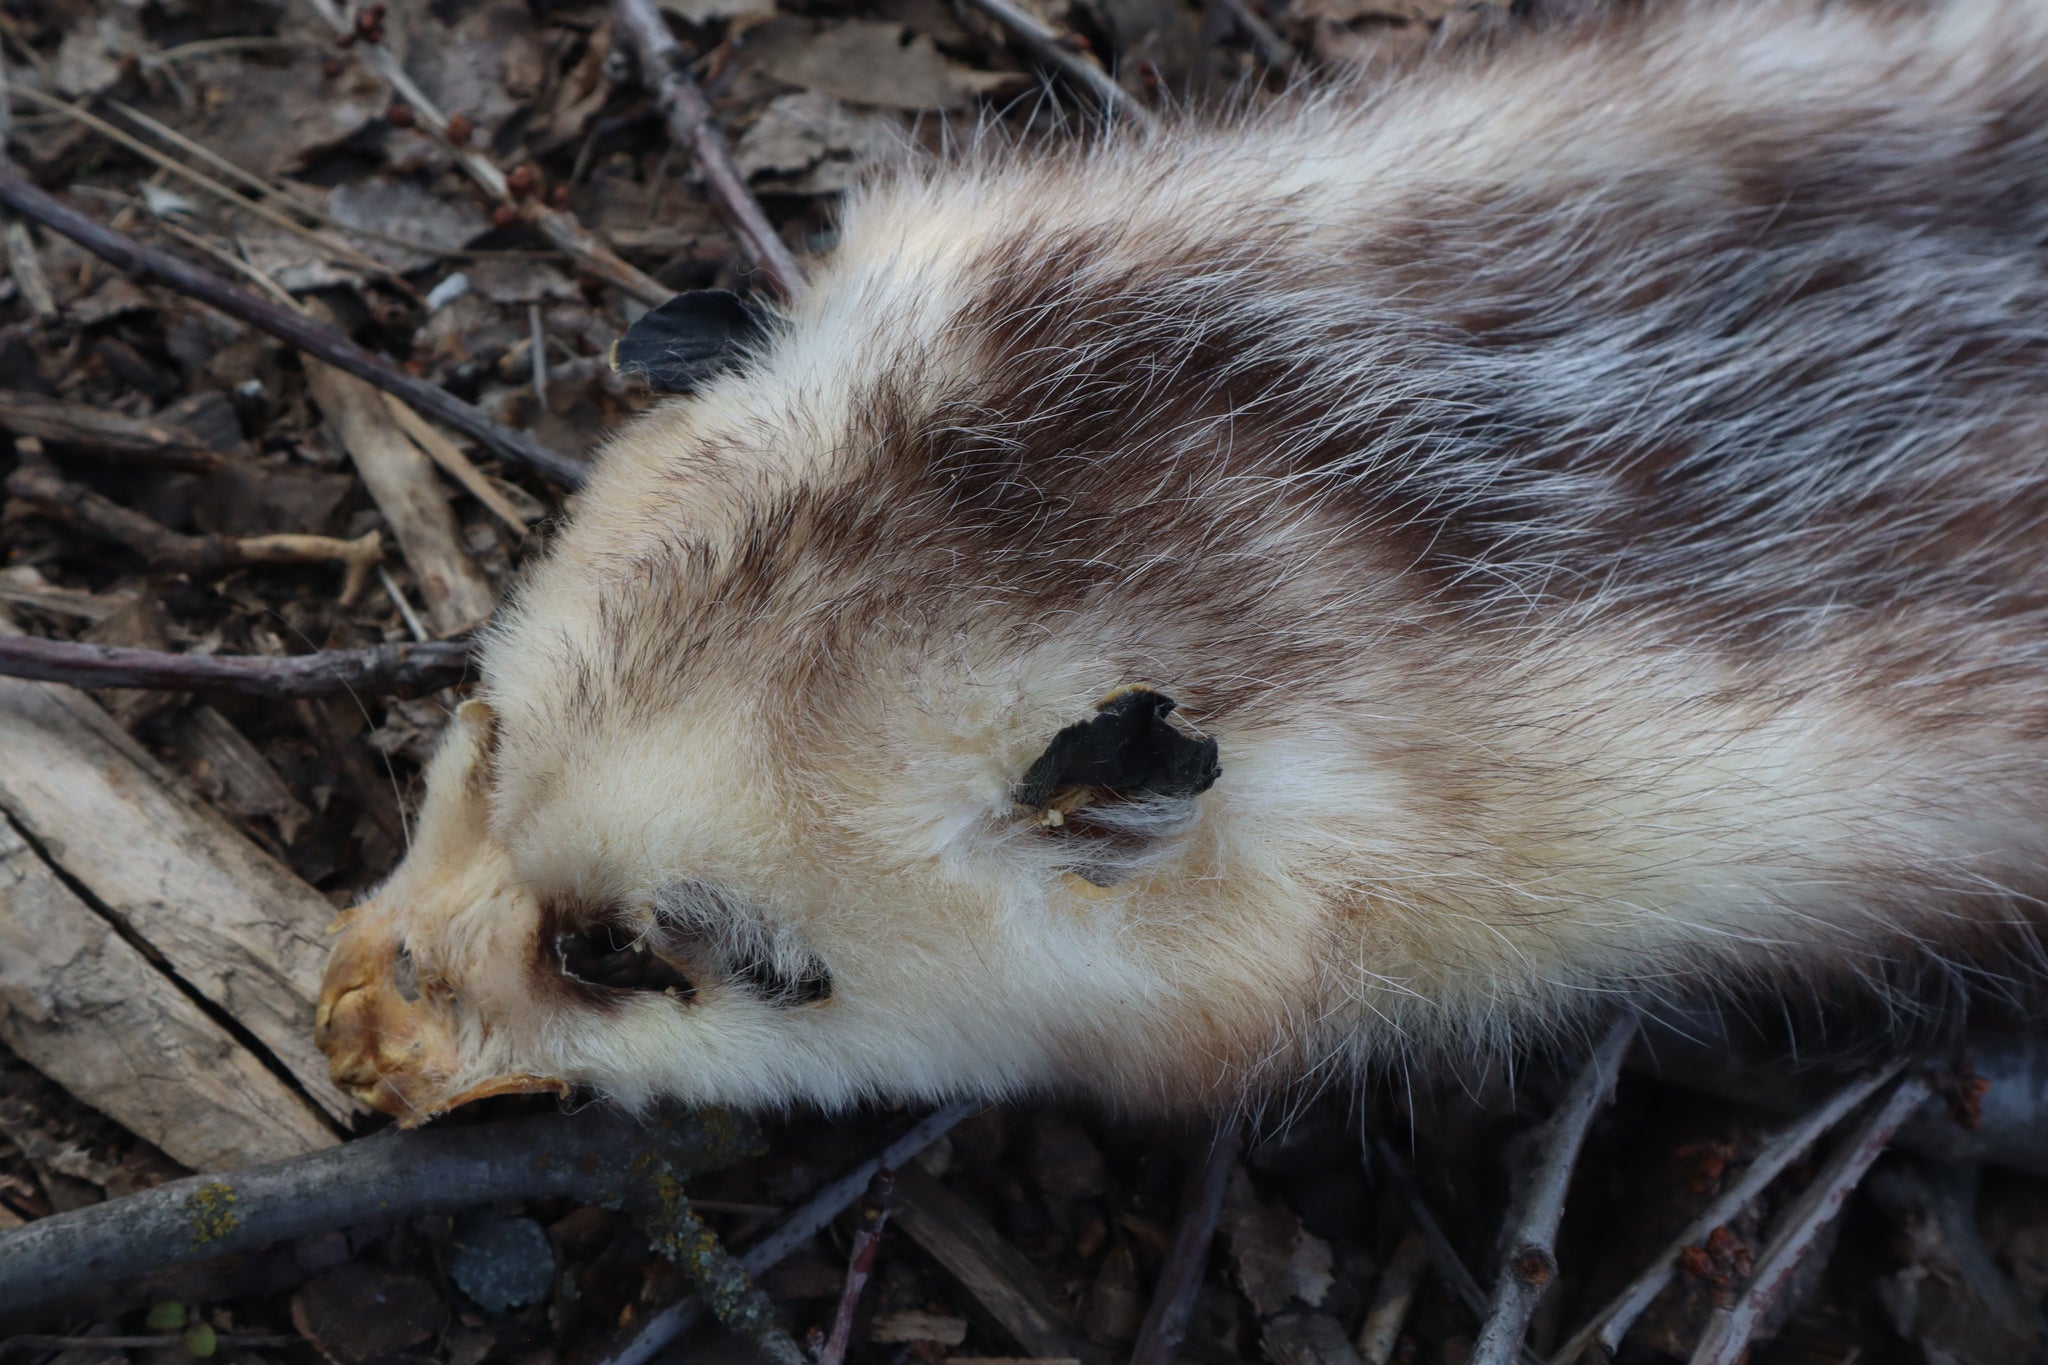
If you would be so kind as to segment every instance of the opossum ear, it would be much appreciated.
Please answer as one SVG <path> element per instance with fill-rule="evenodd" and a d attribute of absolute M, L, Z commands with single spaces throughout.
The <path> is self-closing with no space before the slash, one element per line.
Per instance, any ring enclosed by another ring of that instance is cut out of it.
<path fill-rule="evenodd" d="M 763 330 L 763 315 L 732 293 L 715 289 L 681 294 L 642 315 L 612 346 L 609 363 L 617 372 L 641 375 L 653 391 L 685 395 L 740 363 Z"/>
<path fill-rule="evenodd" d="M 1221 774 L 1216 740 L 1189 734 L 1166 720 L 1177 704 L 1173 699 L 1147 687 L 1135 686 L 1118 690 L 1098 704 L 1096 716 L 1063 728 L 1026 772 L 1013 794 L 1018 804 L 1056 817 L 1087 803 L 1095 795 L 1193 797 L 1210 788 Z"/>

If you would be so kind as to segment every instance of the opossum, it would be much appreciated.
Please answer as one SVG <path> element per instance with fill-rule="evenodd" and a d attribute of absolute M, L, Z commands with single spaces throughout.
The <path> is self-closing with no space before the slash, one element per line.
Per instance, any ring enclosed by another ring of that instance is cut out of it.
<path fill-rule="evenodd" d="M 663 1098 L 753 1106 L 1072 1093 L 1138 1112 L 1236 1105 L 1387 1066 L 1503 1054 L 1631 1010 L 1753 992 L 1894 991 L 1902 962 L 1954 978 L 2034 971 L 2008 934 L 2037 922 L 2048 877 L 2048 8 L 2021 0 L 1670 0 L 1495 29 L 1348 82 L 1027 151 L 991 140 L 895 166 L 852 195 L 808 290 L 786 307 L 686 295 L 626 355 L 678 393 L 610 439 L 556 538 L 482 642 L 480 683 L 430 767 L 414 847 L 389 883 L 346 917 L 317 1025 L 339 1085 L 410 1122 L 482 1094 L 584 1086 L 633 1106 Z"/>

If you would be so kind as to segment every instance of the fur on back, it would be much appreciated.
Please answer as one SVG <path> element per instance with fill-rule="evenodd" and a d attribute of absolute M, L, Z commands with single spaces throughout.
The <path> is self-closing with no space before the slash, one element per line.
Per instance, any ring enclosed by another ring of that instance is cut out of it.
<path fill-rule="evenodd" d="M 434 791 L 471 790 L 499 899 L 431 893 L 427 867 L 383 897 L 412 954 L 451 984 L 468 1080 L 516 1069 L 647 1095 L 762 1103 L 1079 1088 L 1131 1105 L 1202 1103 L 1393 1056 L 1469 1056 L 1614 1006 L 1761 983 L 1774 990 L 1961 953 L 1986 931 L 2031 917 L 2048 882 L 2048 598 L 2048 9 L 2015 0 L 1865 4 L 1674 3 L 1502 34 L 1260 113 L 1099 136 L 1052 154 L 992 148 L 891 173 L 847 204 L 839 244 L 742 367 L 619 434 L 485 653 L 488 732 L 455 739 Z M 1059 729 L 1135 682 L 1169 693 L 1191 731 L 1217 739 L 1223 776 L 1200 797 L 1132 801 L 1055 828 L 1014 806 L 1017 779 Z M 830 1002 L 801 1009 L 712 964 L 690 998 L 564 994 L 551 936 L 597 918 L 671 940 L 679 960 L 731 961 L 730 939 L 830 973 Z"/>

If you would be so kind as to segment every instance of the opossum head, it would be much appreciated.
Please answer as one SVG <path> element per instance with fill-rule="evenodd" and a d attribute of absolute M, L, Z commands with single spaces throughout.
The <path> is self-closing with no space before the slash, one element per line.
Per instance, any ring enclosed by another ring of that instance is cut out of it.
<path fill-rule="evenodd" d="M 657 1096 L 757 1104 L 1082 1089 L 1136 1106 L 1224 1099 L 1301 1039 L 1329 926 L 1308 828 L 1275 842 L 1337 779 L 1324 701 L 1282 685 L 1328 597 L 1279 547 L 1300 530 L 1305 502 L 1243 485 L 1216 343 L 1211 391 L 1145 392 L 1166 343 L 1123 316 L 1142 299 L 1163 324 L 1177 278 L 1149 280 L 1105 239 L 1093 250 L 1051 222 L 1017 237 L 1013 204 L 939 223 L 914 189 L 855 215 L 840 255 L 793 311 L 765 327 L 713 307 L 737 348 L 730 365 L 707 364 L 691 338 L 673 348 L 691 394 L 615 438 L 548 554 L 485 641 L 481 701 L 464 706 L 430 772 L 415 847 L 389 886 L 349 915 L 326 987 L 320 1035 L 341 1084 L 374 1106 L 421 1116 L 481 1093 L 583 1084 L 631 1103 Z M 1105 403 L 1104 384 L 1144 401 Z"/>

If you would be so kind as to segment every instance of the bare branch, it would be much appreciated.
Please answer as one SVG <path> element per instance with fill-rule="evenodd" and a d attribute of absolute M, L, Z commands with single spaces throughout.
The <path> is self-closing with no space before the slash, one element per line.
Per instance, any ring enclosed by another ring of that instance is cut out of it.
<path fill-rule="evenodd" d="M 772 1365 L 812 1365 L 805 1354 L 778 1322 L 772 1301 L 754 1284 L 748 1272 L 724 1248 L 679 1192 L 663 1194 L 655 1205 L 645 1208 L 641 1219 L 652 1245 L 691 1277 L 696 1295 L 708 1304 L 724 1326 L 751 1343 Z"/>
<path fill-rule="evenodd" d="M 217 1175 L 198 1176 L 101 1204 L 42 1219 L 0 1238 L 0 1319 L 48 1311 L 74 1296 L 141 1273 L 363 1223 L 510 1200 L 565 1196 L 592 1203 L 615 1203 L 632 1195 L 649 1174 L 711 1169 L 760 1151 L 759 1131 L 729 1114 L 684 1115 L 643 1125 L 613 1114 L 593 1111 L 500 1124 L 388 1133 L 312 1154 Z"/>
<path fill-rule="evenodd" d="M 1680 1255 L 1688 1247 L 1701 1244 L 1717 1228 L 1727 1225 L 1789 1165 L 1807 1151 L 1817 1139 L 1902 1070 L 1904 1063 L 1897 1063 L 1843 1086 L 1797 1121 L 1766 1140 L 1742 1174 L 1664 1248 L 1647 1269 L 1600 1310 L 1551 1357 L 1550 1365 L 1571 1365 L 1591 1346 L 1598 1346 L 1604 1356 L 1611 1356 L 1633 1324 L 1671 1281 Z"/>
<path fill-rule="evenodd" d="M 886 1167 L 877 1173 L 873 1183 L 873 1196 L 863 1209 L 861 1225 L 855 1231 L 848 1259 L 848 1271 L 831 1330 L 817 1358 L 817 1365 L 842 1365 L 850 1340 L 853 1324 L 865 1286 L 872 1273 L 881 1239 L 893 1207 L 893 1172 Z"/>
<path fill-rule="evenodd" d="M 687 150 L 747 255 L 782 299 L 794 298 L 804 285 L 803 271 L 767 219 L 734 162 L 711 108 L 683 61 L 681 49 L 651 0 L 612 0 L 613 21 L 637 57 L 642 83 L 652 90 L 673 140 Z"/>
<path fill-rule="evenodd" d="M 1811 1185 L 1783 1217 L 1771 1241 L 1756 1264 L 1743 1293 L 1732 1308 L 1715 1310 L 1691 1358 L 1690 1365 L 1733 1365 L 1741 1359 L 1759 1322 L 1772 1306 L 1812 1246 L 1899 1127 L 1934 1093 L 1926 1077 L 1915 1074 L 1899 1078 L 1867 1117 L 1845 1137 Z"/>
<path fill-rule="evenodd" d="M 587 471 L 583 462 L 553 450 L 529 434 L 509 428 L 433 384 L 414 377 L 352 341 L 339 330 L 257 296 L 188 261 L 139 242 L 66 205 L 5 167 L 0 165 L 0 203 L 73 240 L 139 279 L 161 283 L 198 299 L 403 399 L 421 412 L 480 441 L 502 455 L 572 489 L 580 485 Z"/>
<path fill-rule="evenodd" d="M 1242 1123 L 1227 1118 L 1193 1146 L 1172 1243 L 1157 1280 L 1152 1300 L 1131 1358 L 1134 1365 L 1170 1365 L 1177 1359 L 1200 1287 L 1223 1199 L 1243 1145 Z"/>
<path fill-rule="evenodd" d="M 1637 1018 L 1630 1012 L 1614 1022 L 1576 1073 L 1565 1096 L 1540 1133 L 1538 1166 L 1508 1213 L 1507 1253 L 1496 1281 L 1492 1306 L 1470 1357 L 1471 1365 L 1508 1365 L 1520 1352 L 1535 1305 L 1556 1276 L 1555 1241 L 1573 1169 L 1592 1119 L 1611 1099 L 1623 1057 L 1637 1033 Z"/>
<path fill-rule="evenodd" d="M 1007 0 L 968 0 L 969 4 L 994 22 L 1040 63 L 1058 71 L 1075 84 L 1088 91 L 1104 111 L 1144 129 L 1154 128 L 1157 122 L 1152 113 L 1123 90 L 1109 74 L 1065 45 L 1060 34 L 1035 16 Z"/>
<path fill-rule="evenodd" d="M 398 643 L 353 650 L 318 651 L 296 656 L 209 655 L 176 653 L 19 636 L 0 636 L 0 674 L 91 689 L 115 687 L 186 691 L 230 692 L 268 698 L 316 697 L 349 694 L 416 696 L 461 682 L 468 672 L 470 645 L 465 642 Z"/>
<path fill-rule="evenodd" d="M 814 1238 L 827 1225 L 862 1197 L 880 1169 L 899 1169 L 974 1111 L 964 1106 L 950 1106 L 931 1114 L 870 1159 L 819 1190 L 767 1236 L 739 1256 L 738 1263 L 750 1275 L 760 1275 Z M 669 1305 L 639 1321 L 597 1361 L 595 1365 L 642 1365 L 692 1327 L 703 1313 L 702 1301 L 694 1297 Z"/>

